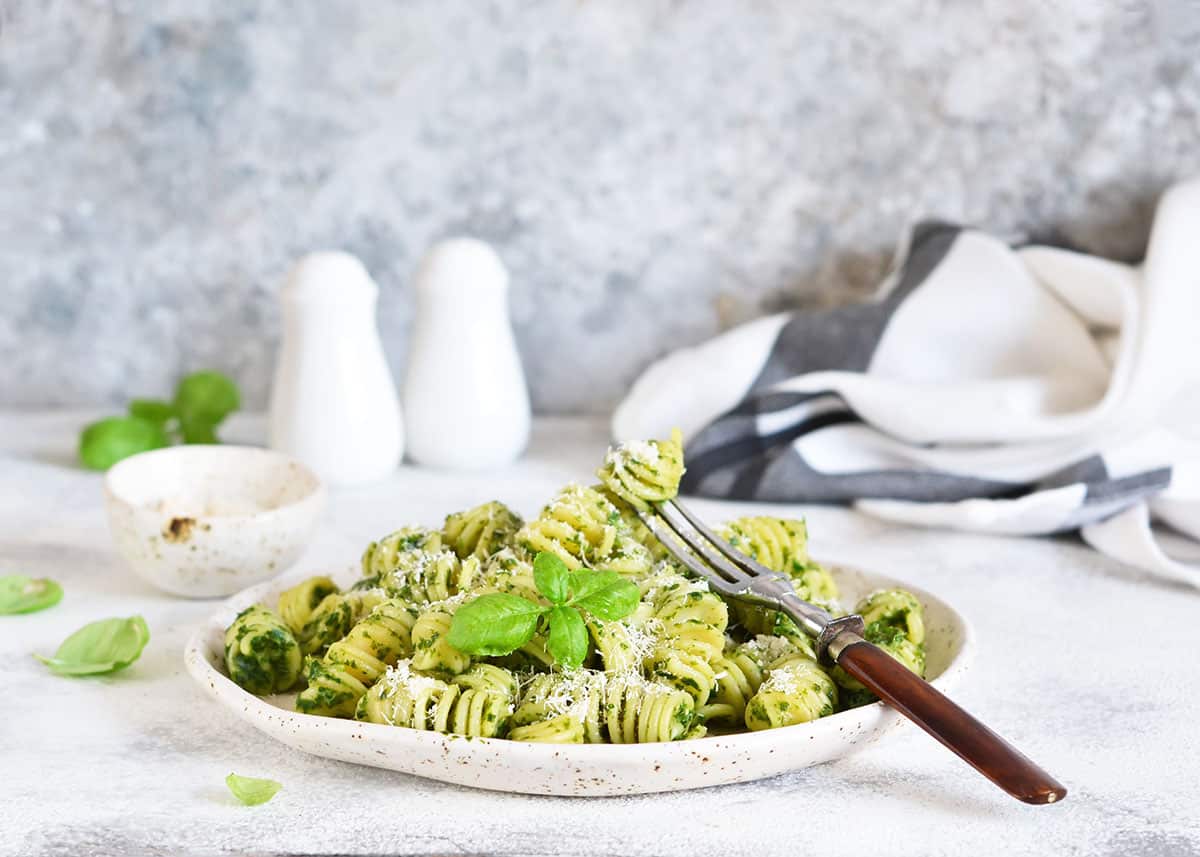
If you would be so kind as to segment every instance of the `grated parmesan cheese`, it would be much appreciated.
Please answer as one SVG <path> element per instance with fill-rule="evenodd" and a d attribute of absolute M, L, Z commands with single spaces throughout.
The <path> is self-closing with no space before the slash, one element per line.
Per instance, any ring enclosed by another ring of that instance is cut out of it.
<path fill-rule="evenodd" d="M 658 464 L 660 460 L 660 452 L 657 444 L 651 441 L 641 440 L 624 443 L 614 448 L 610 448 L 605 457 L 605 463 L 615 470 L 622 469 L 635 462 L 652 467 Z"/>
<path fill-rule="evenodd" d="M 706 581 L 686 577 L 665 561 L 659 563 L 650 574 L 642 582 L 644 601 L 656 603 L 663 597 L 675 594 L 685 594 L 693 592 L 710 592 L 710 587 Z"/>
<path fill-rule="evenodd" d="M 414 671 L 411 665 L 411 659 L 406 658 L 389 667 L 378 683 L 381 687 L 380 700 L 388 700 L 402 692 L 414 699 L 423 693 L 447 687 L 445 683 L 433 677 L 420 674 Z M 384 707 L 384 717 L 390 725 L 397 725 L 386 712 L 388 708 Z M 406 723 L 398 725 L 411 725 Z"/>
<path fill-rule="evenodd" d="M 627 640 L 634 657 L 636 663 L 641 663 L 647 659 L 658 645 L 662 638 L 664 631 L 664 627 L 662 621 L 656 618 L 649 618 L 640 624 L 634 623 L 628 619 L 620 620 L 620 624 L 625 628 Z"/>
<path fill-rule="evenodd" d="M 461 605 L 467 600 L 476 597 L 475 593 L 471 591 L 463 591 L 444 599 L 430 603 L 426 609 L 432 611 L 432 610 L 445 609 L 449 612 L 453 613 L 455 608 Z"/>
<path fill-rule="evenodd" d="M 799 652 L 798 647 L 786 637 L 761 634 L 742 644 L 739 648 L 757 660 L 762 665 L 767 666 L 783 657 Z"/>
<path fill-rule="evenodd" d="M 593 693 L 600 693 L 602 702 L 607 677 L 604 672 L 584 669 L 579 669 L 567 672 L 557 673 L 551 690 L 542 701 L 551 716 L 568 715 L 582 722 L 586 720 Z"/>

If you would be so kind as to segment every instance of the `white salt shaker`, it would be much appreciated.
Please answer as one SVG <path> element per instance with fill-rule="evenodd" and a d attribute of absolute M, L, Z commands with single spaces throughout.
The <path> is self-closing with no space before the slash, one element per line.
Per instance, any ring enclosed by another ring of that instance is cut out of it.
<path fill-rule="evenodd" d="M 381 344 L 376 322 L 377 286 L 358 258 L 343 252 L 317 252 L 302 258 L 293 269 L 280 293 L 284 333 L 273 385 L 270 409 L 270 446 L 300 459 L 323 479 L 333 483 L 352 483 L 380 479 L 395 470 L 403 454 L 403 427 L 396 390 Z"/>
<path fill-rule="evenodd" d="M 530 428 L 530 405 L 525 380 L 510 324 L 507 298 L 509 276 L 498 256 L 487 243 L 467 237 L 443 241 L 431 249 L 419 268 L 414 281 L 416 308 L 403 394 L 408 433 L 408 456 L 420 464 L 447 469 L 482 469 L 500 466 L 517 458 L 527 445 Z"/>

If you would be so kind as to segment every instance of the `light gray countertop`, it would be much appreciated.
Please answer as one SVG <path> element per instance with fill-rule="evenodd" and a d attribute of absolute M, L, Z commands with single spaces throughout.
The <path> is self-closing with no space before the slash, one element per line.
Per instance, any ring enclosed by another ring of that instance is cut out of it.
<path fill-rule="evenodd" d="M 957 699 L 1065 781 L 1072 793 L 1062 805 L 1033 809 L 1010 800 L 913 727 L 906 727 L 849 758 L 768 781 L 685 793 L 610 799 L 536 798 L 476 791 L 303 755 L 260 734 L 203 695 L 184 670 L 181 653 L 186 638 L 216 604 L 159 595 L 125 569 L 111 547 L 102 507 L 101 477 L 70 465 L 77 430 L 90 414 L 0 414 L 0 571 L 61 580 L 67 596 L 51 611 L 0 619 L 0 672 L 7 702 L 0 725 L 0 855 L 280 853 L 755 855 L 888 853 L 922 855 L 1102 854 L 1148 855 L 1200 853 L 1200 756 L 1197 592 L 1148 579 L 1067 539 L 1015 539 L 904 529 L 835 508 L 769 507 L 769 512 L 807 515 L 815 553 L 890 573 L 943 596 L 974 623 L 978 646 L 975 662 L 954 693 Z M 560 483 L 585 479 L 604 450 L 606 427 L 597 421 L 540 420 L 528 455 L 518 464 L 486 477 L 405 469 L 381 484 L 333 490 L 324 522 L 301 564 L 314 569 L 353 562 L 368 540 L 406 522 L 436 522 L 445 512 L 496 497 L 533 512 Z M 54 678 L 28 653 L 51 652 L 66 635 L 92 618 L 144 614 L 153 639 L 134 667 L 108 678 Z M 285 789 L 267 805 L 243 808 L 228 794 L 222 779 L 229 771 L 278 779 Z M 695 503 L 711 518 L 743 514 L 747 504 Z M 250 417 L 231 425 L 230 438 L 256 439 L 262 423 Z"/>

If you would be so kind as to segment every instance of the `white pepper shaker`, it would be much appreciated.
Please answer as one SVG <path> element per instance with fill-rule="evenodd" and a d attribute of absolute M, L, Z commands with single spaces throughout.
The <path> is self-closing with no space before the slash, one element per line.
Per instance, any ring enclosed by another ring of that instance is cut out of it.
<path fill-rule="evenodd" d="M 270 411 L 270 446 L 300 459 L 328 482 L 346 484 L 380 479 L 395 470 L 403 454 L 403 426 L 395 385 L 388 367 L 376 323 L 377 286 L 356 256 L 341 252 L 317 252 L 301 258 L 290 274 L 280 294 L 284 333 L 272 391 Z"/>
<path fill-rule="evenodd" d="M 442 241 L 431 249 L 414 276 L 416 310 L 406 371 L 403 399 L 408 431 L 408 452 L 411 459 L 426 466 L 450 469 L 488 469 L 516 460 L 527 445 L 530 428 L 530 405 L 526 384 L 510 323 L 508 305 L 509 275 L 498 256 L 487 243 L 467 237 Z"/>

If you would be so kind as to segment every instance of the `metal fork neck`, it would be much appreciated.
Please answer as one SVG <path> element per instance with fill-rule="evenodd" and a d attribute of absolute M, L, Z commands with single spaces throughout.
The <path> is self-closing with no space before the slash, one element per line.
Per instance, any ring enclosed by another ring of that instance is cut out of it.
<path fill-rule="evenodd" d="M 864 622 L 859 615 L 849 615 L 836 618 L 823 609 L 801 599 L 794 590 L 790 579 L 783 573 L 774 573 L 755 578 L 740 594 L 743 599 L 782 611 L 790 617 L 802 631 L 815 640 L 818 656 L 825 660 L 830 660 L 829 647 L 836 637 L 847 632 L 861 637 L 864 632 Z"/>
<path fill-rule="evenodd" d="M 815 639 L 817 654 L 820 659 L 827 661 L 836 659 L 836 652 L 829 652 L 831 643 L 837 638 L 848 633 L 860 637 L 864 632 L 864 622 L 861 616 L 853 614 L 835 618 L 826 611 L 800 599 L 790 588 L 780 598 L 781 609 L 791 617 L 800 628 Z"/>
<path fill-rule="evenodd" d="M 779 606 L 803 631 L 817 640 L 833 620 L 832 616 L 826 611 L 800 599 L 789 584 L 780 594 L 778 598 Z"/>

